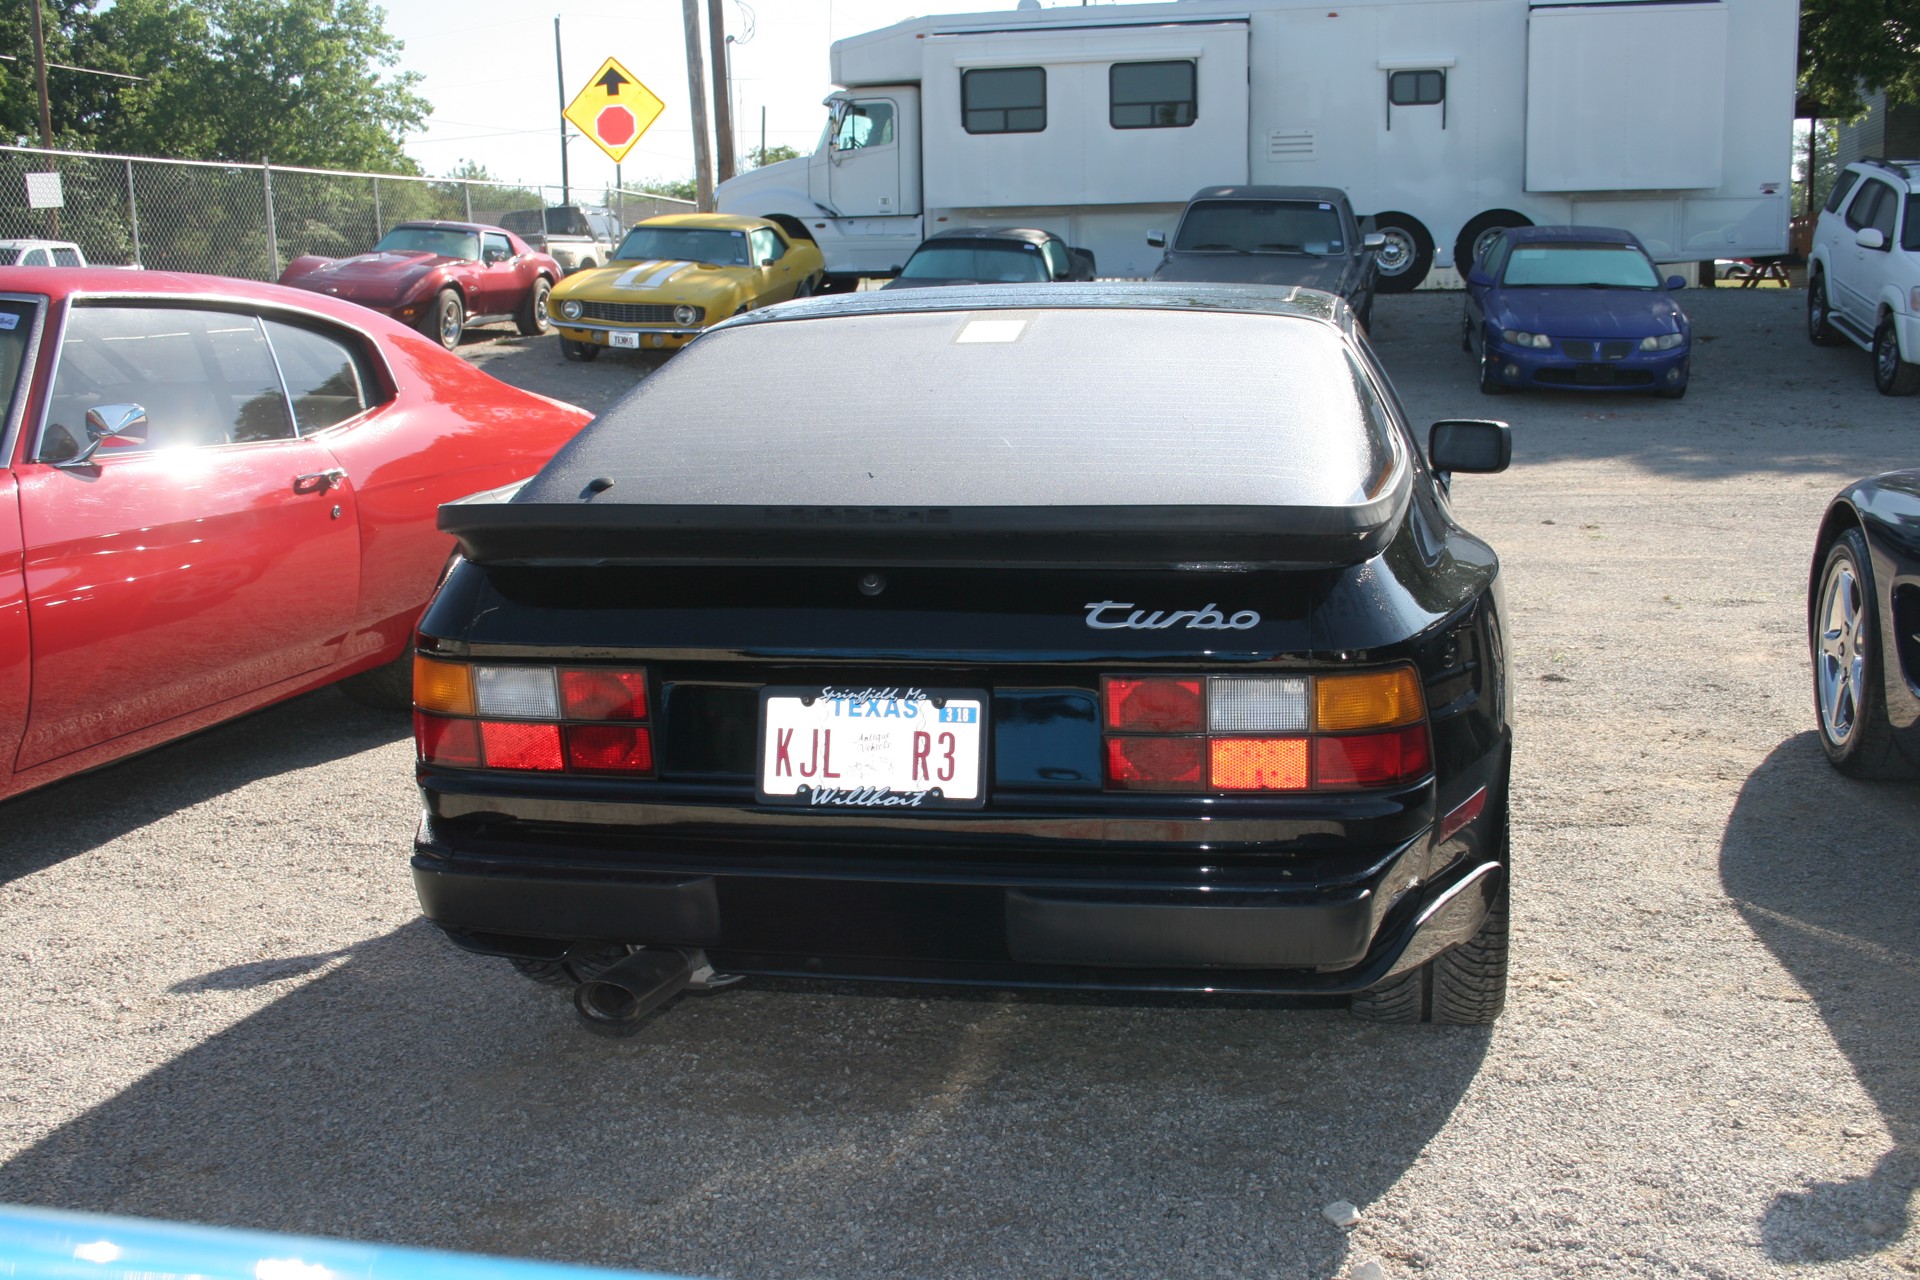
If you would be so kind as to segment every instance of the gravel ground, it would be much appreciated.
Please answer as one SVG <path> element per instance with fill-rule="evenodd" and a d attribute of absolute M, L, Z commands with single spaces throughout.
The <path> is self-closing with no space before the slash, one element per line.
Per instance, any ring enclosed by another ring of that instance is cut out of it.
<path fill-rule="evenodd" d="M 1700 341 L 1693 391 L 1683 403 L 1583 395 L 1483 398 L 1457 345 L 1457 294 L 1382 299 L 1378 344 L 1416 420 L 1492 414 L 1515 422 L 1515 468 L 1455 485 L 1461 516 L 1503 553 L 1518 679 L 1515 965 L 1510 1009 L 1495 1029 L 1368 1027 L 1336 1011 L 1240 1002 L 1042 998 L 757 983 L 681 1002 L 636 1039 L 611 1043 L 580 1032 L 562 994 L 455 950 L 417 919 L 405 864 L 415 812 L 407 724 L 324 692 L 0 808 L 0 1200 L 725 1277 L 1723 1277 L 1910 1277 L 1920 1272 L 1914 1193 L 1920 1181 L 1920 786 L 1854 784 L 1826 768 L 1812 731 L 1802 604 L 1814 526 L 1828 497 L 1849 478 L 1916 461 L 1920 403 L 1876 396 L 1863 352 L 1809 347 L 1798 290 L 1687 293 Z M 598 408 L 657 365 L 651 357 L 563 365 L 552 342 L 482 337 L 466 353 L 505 379 Z M 1336 1199 L 1359 1207 L 1344 1231 L 1321 1214 Z"/>

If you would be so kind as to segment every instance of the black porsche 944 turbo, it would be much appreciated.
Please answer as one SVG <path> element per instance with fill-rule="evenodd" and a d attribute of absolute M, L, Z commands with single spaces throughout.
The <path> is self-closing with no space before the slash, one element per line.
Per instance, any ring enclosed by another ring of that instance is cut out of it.
<path fill-rule="evenodd" d="M 425 915 L 460 944 L 574 989 L 575 1006 L 598 1029 L 622 1030 L 674 994 L 744 974 L 1011 986 L 1323 995 L 1379 1020 L 1488 1023 L 1503 1007 L 1507 957 L 1510 699 L 1497 557 L 1452 516 L 1449 473 L 1503 470 L 1511 448 L 1504 423 L 1437 422 L 1425 452 L 1344 302 L 1315 291 L 1219 286 L 1053 285 L 874 293 L 801 301 L 717 326 L 589 425 L 526 486 L 442 508 L 462 555 L 420 625 L 415 679 L 421 822 L 411 866 Z M 742 370 L 835 370 L 833 394 L 793 395 L 791 382 Z"/>

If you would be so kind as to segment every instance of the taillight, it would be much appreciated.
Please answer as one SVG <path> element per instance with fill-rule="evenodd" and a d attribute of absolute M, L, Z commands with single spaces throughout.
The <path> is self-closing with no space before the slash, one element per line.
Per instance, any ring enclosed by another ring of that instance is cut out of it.
<path fill-rule="evenodd" d="M 415 733 L 419 760 L 440 766 L 528 771 L 647 775 L 655 769 L 646 672 L 640 669 L 564 668 L 514 664 L 473 664 L 416 656 L 414 665 Z"/>
<path fill-rule="evenodd" d="M 1420 681 L 1412 667 L 1393 667 L 1381 671 L 1298 676 L 1110 677 L 1102 681 L 1107 779 L 1109 788 L 1197 793 L 1289 792 L 1362 789 L 1400 784 L 1424 777 L 1431 770 L 1431 752 Z"/>

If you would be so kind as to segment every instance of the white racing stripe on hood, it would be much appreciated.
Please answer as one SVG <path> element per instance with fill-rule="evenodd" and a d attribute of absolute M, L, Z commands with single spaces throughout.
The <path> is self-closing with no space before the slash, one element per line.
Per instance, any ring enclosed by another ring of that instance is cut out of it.
<path fill-rule="evenodd" d="M 613 282 L 612 287 L 622 289 L 653 289 L 662 287 L 679 271 L 694 264 L 686 260 L 656 261 L 642 263 L 626 272 Z"/>

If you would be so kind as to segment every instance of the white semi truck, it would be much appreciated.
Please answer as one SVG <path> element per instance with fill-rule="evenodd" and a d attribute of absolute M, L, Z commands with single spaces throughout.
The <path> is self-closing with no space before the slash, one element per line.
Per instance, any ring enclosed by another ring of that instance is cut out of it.
<path fill-rule="evenodd" d="M 1787 242 L 1799 0 L 1179 0 L 1173 3 L 1047 8 L 917 18 L 833 44 L 828 124 L 813 155 L 752 170 L 719 186 L 720 210 L 801 223 L 823 249 L 832 284 L 894 274 L 925 234 L 957 226 L 1038 226 L 1094 251 L 1103 277 L 1147 276 L 1159 258 L 1145 234 L 1169 227 L 1188 196 L 1205 185 L 1252 184 L 1340 186 L 1388 242 L 1380 255 L 1383 291 L 1412 290 L 1437 266 L 1462 266 L 1499 226 L 1571 222 L 1629 228 L 1666 262 L 1784 253 Z"/>

